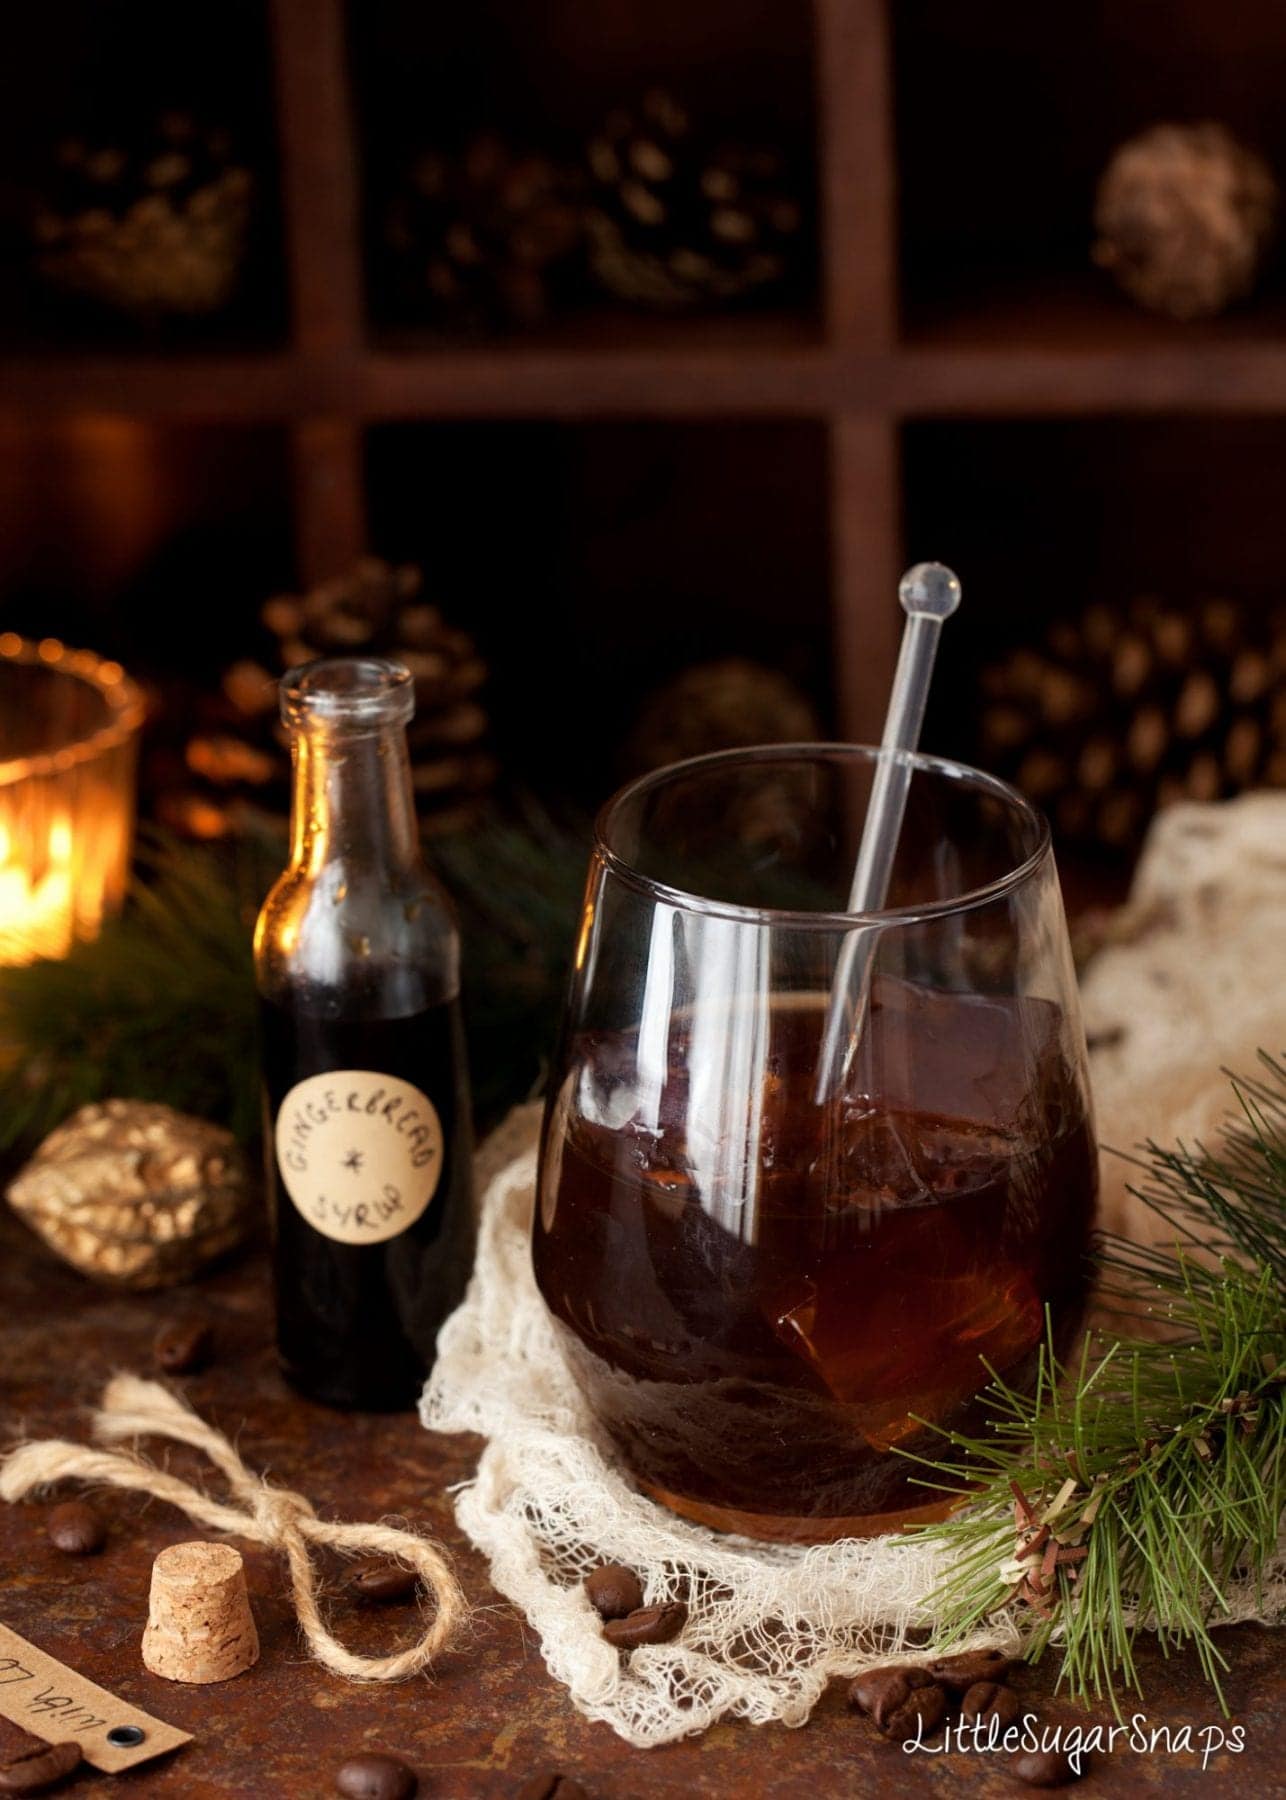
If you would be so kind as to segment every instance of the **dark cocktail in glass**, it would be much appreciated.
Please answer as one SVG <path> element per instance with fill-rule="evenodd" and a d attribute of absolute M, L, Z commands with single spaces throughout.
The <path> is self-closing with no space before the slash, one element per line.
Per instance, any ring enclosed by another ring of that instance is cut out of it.
<path fill-rule="evenodd" d="M 946 1509 L 904 1455 L 933 1441 L 922 1422 L 976 1424 L 989 1367 L 1019 1385 L 1033 1377 L 1048 1310 L 1056 1341 L 1066 1343 L 1083 1314 L 1097 1175 L 1081 1030 L 1059 891 L 1045 824 L 1010 788 L 968 769 L 917 755 L 887 908 L 865 917 L 842 912 L 877 752 L 815 746 L 730 753 L 672 767 L 623 791 L 599 819 L 567 1021 L 546 1120 L 533 1244 L 536 1275 L 572 1370 L 605 1437 L 646 1492 L 711 1526 L 800 1542 L 878 1531 Z M 845 1060 L 828 1092 L 817 1081 L 825 1019 L 846 966 L 863 985 Z M 863 954 L 841 961 L 858 932 Z"/>

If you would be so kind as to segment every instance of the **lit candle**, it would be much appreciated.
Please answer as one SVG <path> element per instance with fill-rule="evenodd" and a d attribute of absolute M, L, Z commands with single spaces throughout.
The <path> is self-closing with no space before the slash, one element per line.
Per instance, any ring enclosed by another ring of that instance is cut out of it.
<path fill-rule="evenodd" d="M 30 962 L 41 957 L 61 957 L 70 948 L 73 932 L 72 832 L 70 820 L 60 815 L 49 826 L 46 853 L 37 872 L 14 853 L 12 832 L 0 818 L 0 964 L 12 965 Z"/>
<path fill-rule="evenodd" d="M 104 916 L 123 898 L 132 838 L 137 741 L 144 711 L 141 695 L 119 666 L 48 639 L 34 645 L 6 632 L 0 635 L 0 967 L 67 955 L 74 941 L 95 936 Z"/>

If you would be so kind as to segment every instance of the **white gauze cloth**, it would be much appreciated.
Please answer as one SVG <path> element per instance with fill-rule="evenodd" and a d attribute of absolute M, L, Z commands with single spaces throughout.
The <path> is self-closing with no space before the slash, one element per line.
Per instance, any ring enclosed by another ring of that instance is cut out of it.
<path fill-rule="evenodd" d="M 488 1560 L 492 1584 L 520 1609 L 539 1636 L 545 1663 L 587 1717 L 607 1722 L 627 1742 L 644 1748 L 698 1732 L 727 1716 L 802 1726 L 829 1681 L 923 1647 L 932 1618 L 925 1604 L 945 1565 L 930 1547 L 882 1537 L 807 1548 L 756 1543 L 688 1523 L 633 1489 L 602 1444 L 565 1364 L 533 1278 L 529 1244 L 540 1109 L 525 1108 L 505 1125 L 486 1155 L 494 1171 L 498 1152 L 511 1158 L 485 1183 L 476 1266 L 465 1300 L 445 1325 L 420 1411 L 424 1424 L 436 1432 L 477 1432 L 487 1439 L 475 1477 L 457 1496 L 456 1516 L 467 1537 Z M 602 1562 L 619 1562 L 638 1572 L 647 1605 L 680 1598 L 690 1610 L 678 1640 L 622 1654 L 607 1643 L 582 1585 L 585 1574 Z M 959 1647 L 1019 1647 L 1014 1621 L 1004 1616 Z"/>
<path fill-rule="evenodd" d="M 479 1160 L 483 1197 L 477 1260 L 466 1298 L 442 1329 L 435 1366 L 421 1401 L 422 1422 L 434 1432 L 475 1432 L 487 1439 L 474 1479 L 457 1494 L 456 1517 L 469 1540 L 488 1560 L 491 1581 L 539 1633 L 544 1662 L 586 1717 L 608 1723 L 626 1742 L 645 1748 L 699 1732 L 724 1717 L 801 1726 L 829 1681 L 923 1649 L 933 1619 L 927 1601 L 948 1565 L 940 1552 L 921 1541 L 887 1537 L 806 1548 L 763 1544 L 706 1530 L 672 1514 L 629 1486 L 595 1429 L 563 1360 L 532 1274 L 529 1244 L 540 1108 L 516 1111 L 485 1148 Z M 607 1643 L 581 1583 L 602 1562 L 620 1562 L 639 1573 L 646 1605 L 683 1599 L 690 1615 L 677 1641 L 621 1653 Z M 1259 1589 L 1247 1583 L 1231 1592 L 1229 1612 L 1212 1623 L 1279 1622 L 1286 1614 L 1286 1558 L 1279 1556 Z M 1014 1617 L 1004 1612 L 956 1646 L 1019 1651 L 1022 1640 Z"/>
<path fill-rule="evenodd" d="M 563 1360 L 532 1276 L 529 1246 L 539 1108 L 516 1112 L 484 1150 L 478 1180 L 484 1197 L 477 1265 L 465 1301 L 445 1326 L 421 1413 L 430 1430 L 478 1432 L 488 1440 L 474 1480 L 459 1495 L 456 1517 L 489 1562 L 492 1581 L 539 1633 L 545 1662 L 582 1711 L 642 1747 L 696 1732 L 725 1716 L 802 1725 L 828 1680 L 919 1648 L 932 1621 L 927 1602 L 946 1564 L 925 1543 L 883 1537 L 805 1549 L 751 1543 L 686 1523 L 632 1489 L 599 1438 Z M 1253 1072 L 1255 1045 L 1280 1049 L 1281 933 L 1269 928 L 1282 920 L 1284 796 L 1259 795 L 1218 806 L 1173 808 L 1154 825 L 1124 933 L 1131 941 L 1104 952 L 1086 984 L 1089 1022 L 1122 1026 L 1092 1058 L 1092 1077 L 1105 1141 L 1127 1146 L 1149 1133 L 1170 1142 L 1165 1119 L 1190 1118 L 1191 1091 L 1161 1051 L 1170 1040 L 1199 1068 L 1204 1093 L 1217 1083 L 1218 1116 L 1230 1103 L 1215 1048 L 1242 1072 Z M 682 1598 L 691 1611 L 679 1640 L 622 1655 L 607 1644 L 581 1585 L 585 1573 L 606 1560 L 638 1570 L 648 1604 Z M 1259 1590 L 1243 1584 L 1217 1623 L 1286 1617 L 1286 1559 L 1279 1557 Z M 1150 1217 L 1120 1203 L 1124 1166 L 1105 1156 L 1106 1222 L 1138 1238 L 1151 1238 Z M 960 1646 L 1018 1648 L 1018 1627 L 1005 1613 Z M 1158 996 L 1172 990 L 1175 998 L 1164 1012 Z"/>

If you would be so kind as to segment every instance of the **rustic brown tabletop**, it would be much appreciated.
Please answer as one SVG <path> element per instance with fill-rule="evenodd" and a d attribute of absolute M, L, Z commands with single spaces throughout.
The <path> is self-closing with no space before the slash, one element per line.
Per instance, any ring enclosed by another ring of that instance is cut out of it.
<path fill-rule="evenodd" d="M 429 1678 L 378 1689 L 339 1680 L 309 1660 L 300 1644 L 279 1558 L 248 1543 L 242 1546 L 262 1644 L 258 1667 L 225 1685 L 186 1688 L 147 1674 L 138 1655 L 153 1557 L 164 1546 L 203 1534 L 168 1506 L 113 1491 L 100 1499 L 111 1533 L 100 1556 L 71 1559 L 47 1543 L 42 1502 L 0 1507 L 0 1620 L 87 1676 L 193 1734 L 193 1742 L 169 1758 L 115 1778 L 83 1769 L 65 1791 L 74 1796 L 323 1796 L 334 1793 L 333 1771 L 350 1754 L 377 1747 L 400 1756 L 420 1771 L 420 1796 L 507 1796 L 545 1767 L 576 1775 L 596 1800 L 763 1796 L 1022 1794 L 1000 1757 L 905 1755 L 847 1710 L 837 1684 L 802 1730 L 727 1723 L 690 1742 L 639 1752 L 579 1716 L 546 1671 L 532 1632 L 489 1586 L 483 1564 L 454 1527 L 450 1486 L 470 1475 L 476 1442 L 428 1436 L 413 1417 L 341 1416 L 297 1399 L 275 1370 L 265 1261 L 255 1252 L 180 1295 L 118 1295 L 75 1276 L 5 1213 L 0 1219 L 0 1415 L 6 1435 L 87 1437 L 87 1416 L 107 1376 L 120 1369 L 151 1374 L 151 1343 L 159 1324 L 193 1301 L 208 1311 L 217 1332 L 217 1358 L 205 1372 L 175 1380 L 195 1406 L 237 1441 L 249 1466 L 310 1497 L 324 1515 L 364 1520 L 402 1514 L 451 1546 L 478 1614 L 467 1638 Z M 1245 1626 L 1222 1634 L 1231 1719 L 1245 1730 L 1244 1752 L 1215 1754 L 1203 1772 L 1199 1752 L 1098 1755 L 1078 1792 L 1109 1795 L 1145 1792 L 1286 1794 L 1286 1748 L 1277 1739 L 1285 1691 L 1277 1636 Z M 1190 1657 L 1164 1662 L 1148 1647 L 1141 1659 L 1150 1729 L 1219 1724 L 1218 1709 Z M 374 1653 L 411 1641 L 414 1620 L 405 1610 L 361 1610 L 335 1591 L 331 1623 L 353 1648 Z M 1051 1695 L 1053 1667 L 1022 1672 L 1017 1682 L 1048 1722 L 1111 1722 L 1106 1708 L 1088 1716 Z M 197 1456 L 173 1448 L 169 1466 L 192 1479 L 210 1474 Z M 0 1719 L 0 1761 L 23 1741 L 17 1729 Z"/>

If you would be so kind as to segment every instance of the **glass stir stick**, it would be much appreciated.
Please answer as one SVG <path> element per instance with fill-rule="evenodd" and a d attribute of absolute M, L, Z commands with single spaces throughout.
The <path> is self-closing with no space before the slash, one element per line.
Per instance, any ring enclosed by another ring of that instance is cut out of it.
<path fill-rule="evenodd" d="M 943 564 L 928 562 L 915 565 L 900 579 L 899 596 L 906 620 L 886 715 L 883 734 L 847 907 L 850 913 L 870 913 L 884 907 L 913 769 L 905 753 L 914 751 L 919 741 L 942 623 L 960 605 L 961 589 L 957 576 Z M 828 1006 L 814 1092 L 815 1103 L 825 1104 L 849 1069 L 865 1023 L 869 993 L 870 968 L 878 942 L 879 926 L 856 927 L 846 938 L 838 959 Z"/>

